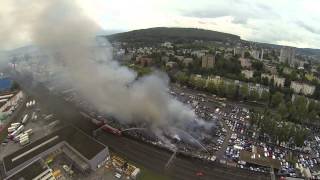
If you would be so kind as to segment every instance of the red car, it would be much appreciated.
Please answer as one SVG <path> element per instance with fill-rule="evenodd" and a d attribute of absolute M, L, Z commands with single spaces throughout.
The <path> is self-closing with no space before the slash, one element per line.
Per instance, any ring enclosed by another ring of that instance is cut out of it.
<path fill-rule="evenodd" d="M 201 176 L 199 177 L 204 176 L 204 172 L 200 171 L 198 171 L 197 173 L 196 171 L 196 176 Z"/>

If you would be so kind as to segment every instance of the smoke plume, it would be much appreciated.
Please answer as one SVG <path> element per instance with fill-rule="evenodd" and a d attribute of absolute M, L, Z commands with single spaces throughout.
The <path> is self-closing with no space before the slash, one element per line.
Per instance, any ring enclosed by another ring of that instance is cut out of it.
<path fill-rule="evenodd" d="M 186 122 L 190 122 L 196 118 L 194 112 L 188 107 L 169 96 L 167 92 L 168 86 L 168 79 L 165 74 L 157 73 L 147 76 L 141 78 L 137 78 L 137 74 L 126 67 L 120 65 L 111 58 L 111 47 L 107 41 L 101 42 L 99 46 L 96 45 L 95 36 L 96 32 L 101 28 L 84 14 L 74 1 L 62 0 L 5 0 L 0 7 L 0 23 L 4 24 L 4 28 L 0 28 L 0 40 L 7 43 L 4 47 L 10 44 L 16 44 L 20 41 L 30 41 L 42 51 L 50 55 L 52 68 L 63 74 L 82 97 L 92 104 L 101 111 L 112 115 L 122 122 L 145 121 L 156 127 L 172 125 L 177 126 L 183 126 Z"/>

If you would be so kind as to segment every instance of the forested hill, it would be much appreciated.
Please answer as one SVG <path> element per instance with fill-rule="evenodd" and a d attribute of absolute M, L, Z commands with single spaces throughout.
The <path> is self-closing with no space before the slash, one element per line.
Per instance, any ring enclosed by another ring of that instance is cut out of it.
<path fill-rule="evenodd" d="M 200 40 L 217 41 L 236 40 L 240 40 L 240 36 L 235 35 L 231 34 L 214 31 L 201 29 L 191 28 L 175 28 L 159 27 L 154 28 L 143 29 L 120 33 L 115 34 L 107 36 L 110 41 L 114 41 L 137 42 L 161 42 L 168 41 L 172 42 L 187 41 Z"/>

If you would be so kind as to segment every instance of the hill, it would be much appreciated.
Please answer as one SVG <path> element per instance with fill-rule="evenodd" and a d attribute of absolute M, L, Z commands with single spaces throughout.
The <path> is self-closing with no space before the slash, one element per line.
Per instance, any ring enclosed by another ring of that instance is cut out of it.
<path fill-rule="evenodd" d="M 201 29 L 191 28 L 175 28 L 159 27 L 155 27 L 157 28 L 152 28 L 136 30 L 127 32 L 114 34 L 106 36 L 110 41 L 114 41 L 137 42 L 142 42 L 146 43 L 151 42 L 160 42 L 169 41 L 173 42 L 186 41 L 203 40 L 214 41 L 239 40 L 240 40 L 240 36 L 235 35 L 231 34 L 214 31 Z"/>

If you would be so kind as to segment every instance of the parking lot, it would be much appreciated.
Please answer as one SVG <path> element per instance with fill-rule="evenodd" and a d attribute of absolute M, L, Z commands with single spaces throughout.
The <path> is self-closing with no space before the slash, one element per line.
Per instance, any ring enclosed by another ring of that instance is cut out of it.
<path fill-rule="evenodd" d="M 27 121 L 23 124 L 24 126 L 24 131 L 31 129 L 32 129 L 32 132 L 29 137 L 31 142 L 41 138 L 59 128 L 60 123 L 54 117 L 47 119 L 45 118 L 49 115 L 46 112 L 42 111 L 40 106 L 37 104 L 31 107 L 26 107 L 25 104 L 21 104 L 22 108 L 23 108 L 18 117 L 14 119 L 10 123 L 10 124 L 15 123 L 21 123 L 22 119 L 24 118 L 26 114 L 28 114 Z M 7 137 L 2 143 L 0 147 L 0 157 L 1 159 L 5 156 L 23 147 L 19 142 L 14 140 Z"/>

